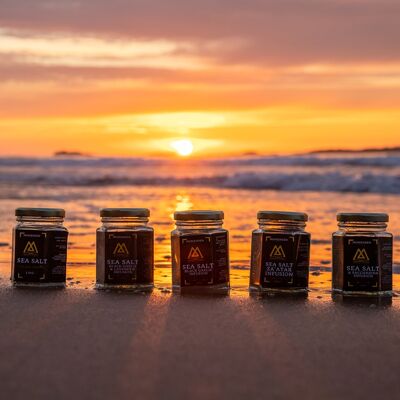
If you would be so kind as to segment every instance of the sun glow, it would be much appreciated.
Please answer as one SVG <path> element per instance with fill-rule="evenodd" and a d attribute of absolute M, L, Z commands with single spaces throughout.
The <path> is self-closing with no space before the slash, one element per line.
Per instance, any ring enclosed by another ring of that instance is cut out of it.
<path fill-rule="evenodd" d="M 192 141 L 187 139 L 181 139 L 183 140 L 178 140 L 171 142 L 171 146 L 175 151 L 178 155 L 185 157 L 190 155 L 193 153 L 194 147 Z"/>

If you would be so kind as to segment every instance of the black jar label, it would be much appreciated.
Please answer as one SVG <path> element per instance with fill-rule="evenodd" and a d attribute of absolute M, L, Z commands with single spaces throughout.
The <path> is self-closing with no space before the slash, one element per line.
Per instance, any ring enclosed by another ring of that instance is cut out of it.
<path fill-rule="evenodd" d="M 310 235 L 275 234 L 263 233 L 262 238 L 263 242 L 261 259 L 262 263 L 260 285 L 266 288 L 308 288 L 308 283 L 310 252 Z"/>
<path fill-rule="evenodd" d="M 215 285 L 229 282 L 228 233 L 217 233 L 219 234 L 201 235 L 203 234 L 196 235 L 184 236 L 180 238 L 181 283 L 181 286 L 192 286 Z"/>
<path fill-rule="evenodd" d="M 16 229 L 15 236 L 13 280 L 17 282 L 36 283 L 58 283 L 66 281 L 67 242 L 68 238 L 68 231 L 48 231 L 26 230 Z"/>
<path fill-rule="evenodd" d="M 343 290 L 350 291 L 370 291 L 368 292 L 391 290 L 392 286 L 392 238 L 372 238 L 360 236 L 344 237 L 344 250 Z"/>
<path fill-rule="evenodd" d="M 112 284 L 128 285 L 138 283 L 151 283 L 153 280 L 153 232 L 132 232 L 127 232 L 105 233 L 105 283 Z"/>

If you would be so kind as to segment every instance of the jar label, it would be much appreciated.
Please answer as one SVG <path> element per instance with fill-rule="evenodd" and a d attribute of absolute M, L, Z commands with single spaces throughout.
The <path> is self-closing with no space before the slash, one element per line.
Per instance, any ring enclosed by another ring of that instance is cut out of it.
<path fill-rule="evenodd" d="M 13 276 L 13 280 L 17 282 L 36 283 L 57 283 L 66 281 L 66 271 L 67 249 L 68 231 L 45 231 L 16 229 L 15 233 Z"/>
<path fill-rule="evenodd" d="M 229 282 L 229 266 L 228 243 L 228 233 L 217 233 L 219 234 L 201 235 L 196 235 L 184 236 L 180 238 L 181 283 L 181 286 L 194 286 L 215 285 Z"/>
<path fill-rule="evenodd" d="M 105 283 L 114 284 L 127 285 L 137 283 L 151 283 L 153 280 L 153 232 L 134 232 L 128 231 L 122 232 L 106 233 L 105 240 Z"/>
<path fill-rule="evenodd" d="M 272 234 L 267 232 L 262 235 L 263 244 L 262 249 L 261 286 L 268 288 L 307 288 L 308 284 L 310 249 L 310 235 Z"/>
<path fill-rule="evenodd" d="M 392 284 L 392 238 L 371 238 L 363 236 L 353 236 L 344 238 L 344 260 L 343 283 L 343 290 L 350 291 L 380 291 L 391 290 Z"/>

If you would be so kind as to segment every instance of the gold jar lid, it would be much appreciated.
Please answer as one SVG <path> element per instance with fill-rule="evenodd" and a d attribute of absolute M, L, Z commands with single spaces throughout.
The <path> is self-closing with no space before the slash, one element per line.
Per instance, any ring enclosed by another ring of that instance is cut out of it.
<path fill-rule="evenodd" d="M 65 211 L 64 209 L 56 208 L 17 208 L 15 211 L 15 216 L 20 217 L 53 217 L 64 218 L 65 216 Z"/>
<path fill-rule="evenodd" d="M 287 221 L 292 221 L 307 222 L 308 220 L 308 215 L 305 213 L 298 212 L 278 211 L 259 211 L 256 217 L 260 220 L 275 220 L 280 221 L 278 220 Z"/>
<path fill-rule="evenodd" d="M 340 213 L 338 214 L 337 215 L 337 221 L 342 222 L 380 222 L 384 223 L 389 221 L 389 215 L 385 213 Z"/>
<path fill-rule="evenodd" d="M 100 217 L 108 218 L 112 218 L 114 217 L 118 218 L 129 217 L 148 218 L 150 215 L 150 210 L 146 208 L 105 208 L 101 210 L 100 211 Z"/>
<path fill-rule="evenodd" d="M 216 220 L 224 220 L 224 211 L 206 210 L 190 210 L 188 211 L 178 211 L 174 213 L 174 219 L 177 221 L 195 221 Z"/>

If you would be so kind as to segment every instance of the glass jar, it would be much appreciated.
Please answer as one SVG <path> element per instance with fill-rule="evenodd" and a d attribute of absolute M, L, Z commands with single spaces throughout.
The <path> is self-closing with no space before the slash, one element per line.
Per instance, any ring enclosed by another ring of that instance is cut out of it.
<path fill-rule="evenodd" d="M 311 235 L 305 231 L 306 224 L 308 217 L 306 213 L 273 211 L 261 211 L 257 214 L 259 227 L 252 232 L 251 266 L 250 277 L 250 289 L 258 291 L 307 292 L 308 288 Z"/>
<path fill-rule="evenodd" d="M 102 219 L 102 225 L 97 231 L 96 256 L 96 288 L 101 289 L 106 288 L 140 290 L 151 290 L 154 285 L 154 231 L 152 227 L 148 226 L 150 211 L 144 208 L 108 208 L 100 210 L 100 215 Z"/>
<path fill-rule="evenodd" d="M 332 284 L 334 293 L 362 295 L 392 295 L 392 268 L 393 246 L 393 236 L 386 231 L 389 215 L 381 213 L 339 213 L 337 217 L 339 230 L 333 234 L 333 260 L 332 264 L 333 274 Z"/>
<path fill-rule="evenodd" d="M 227 293 L 229 289 L 230 276 L 229 271 L 229 240 L 228 231 L 222 227 L 223 225 L 224 213 L 221 211 L 180 211 L 174 213 L 174 218 L 176 222 L 176 229 L 171 233 L 172 255 L 172 265 L 173 287 L 174 291 L 189 292 Z"/>
<path fill-rule="evenodd" d="M 63 225 L 65 214 L 64 209 L 42 208 L 18 208 L 15 212 L 17 219 L 17 223 L 13 231 L 13 244 L 11 280 L 14 286 L 65 287 L 66 281 L 67 246 L 68 236 L 68 231 Z"/>

